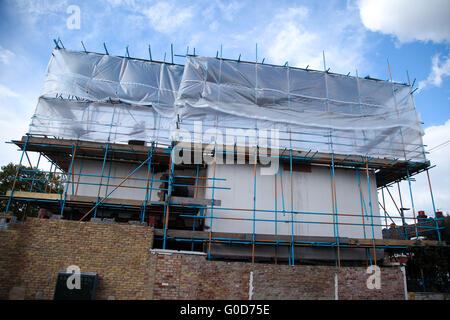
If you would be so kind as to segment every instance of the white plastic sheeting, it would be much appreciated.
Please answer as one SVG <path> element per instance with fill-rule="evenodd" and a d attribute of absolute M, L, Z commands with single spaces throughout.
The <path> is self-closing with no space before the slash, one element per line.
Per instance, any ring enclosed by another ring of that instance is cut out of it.
<path fill-rule="evenodd" d="M 70 139 L 107 142 L 126 142 L 130 140 L 157 141 L 164 144 L 170 144 L 170 130 L 171 118 L 163 117 L 151 106 L 143 106 L 120 103 L 114 103 L 68 100 L 41 97 L 38 104 L 30 126 L 30 133 L 42 134 Z"/>
<path fill-rule="evenodd" d="M 183 66 L 92 53 L 55 49 L 49 64 L 44 87 L 31 123 L 29 132 L 33 134 L 42 134 L 71 139 L 118 142 L 126 142 L 132 139 L 170 143 L 170 124 L 174 118 L 174 102 L 182 76 Z"/>
<path fill-rule="evenodd" d="M 423 128 L 408 86 L 400 84 L 293 68 L 202 57 L 188 57 L 175 104 L 181 121 L 181 127 L 191 128 L 193 121 L 202 121 L 204 127 L 216 127 L 221 128 L 234 127 L 260 129 L 274 128 L 280 130 L 280 147 L 307 151 L 332 152 L 343 154 L 352 154 L 420 161 L 425 161 L 422 143 Z"/>
<path fill-rule="evenodd" d="M 146 61 L 98 54 L 64 50 L 54 50 L 49 65 L 42 95 L 46 96 L 65 95 L 72 96 L 92 101 L 104 101 L 119 99 L 124 102 L 139 105 L 153 105 L 162 109 L 158 111 L 172 117 L 173 105 L 183 72 L 183 66 Z"/>
<path fill-rule="evenodd" d="M 201 123 L 203 132 L 209 129 L 219 130 L 223 134 L 230 133 L 227 129 L 253 129 L 257 132 L 263 129 L 279 129 L 279 147 L 309 151 L 329 152 L 418 161 L 425 161 L 422 141 L 423 129 L 408 86 L 389 82 L 358 78 L 302 69 L 202 57 L 187 57 L 184 66 L 61 49 L 54 49 L 49 65 L 44 87 L 30 126 L 30 133 L 85 140 L 124 142 L 132 139 L 168 143 L 176 128 L 185 129 L 190 133 L 194 132 L 193 122 Z M 211 136 L 203 135 L 196 142 L 210 143 Z M 237 133 L 231 133 L 238 144 Z"/>

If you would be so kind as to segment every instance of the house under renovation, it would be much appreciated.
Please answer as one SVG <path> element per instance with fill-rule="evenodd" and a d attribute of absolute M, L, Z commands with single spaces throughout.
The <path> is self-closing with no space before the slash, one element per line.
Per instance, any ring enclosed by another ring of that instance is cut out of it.
<path fill-rule="evenodd" d="M 56 219 L 150 226 L 154 228 L 153 248 L 200 252 L 207 255 L 209 260 L 227 260 L 291 264 L 378 264 L 383 258 L 385 248 L 437 244 L 441 241 L 416 241 L 426 231 L 439 235 L 439 218 L 422 225 L 414 207 L 406 213 L 400 205 L 399 214 L 388 214 L 383 192 L 391 185 L 425 171 L 430 167 L 422 141 L 423 127 L 414 102 L 411 85 L 335 73 L 277 65 L 187 54 L 183 65 L 172 63 L 65 49 L 59 44 L 52 53 L 43 88 L 27 134 L 19 140 L 12 141 L 22 150 L 21 164 L 26 164 L 29 152 L 39 153 L 38 163 L 22 170 L 37 171 L 40 159 L 45 158 L 52 164 L 46 175 L 61 177 L 56 191 L 45 187 L 45 181 L 28 178 L 29 191 L 12 189 L 1 197 L 10 204 L 16 201 L 39 207 L 41 214 Z M 406 220 L 415 226 L 407 236 L 390 239 L 388 229 L 393 221 L 400 227 Z M 377 198 L 380 189 L 383 193 L 383 200 Z"/>

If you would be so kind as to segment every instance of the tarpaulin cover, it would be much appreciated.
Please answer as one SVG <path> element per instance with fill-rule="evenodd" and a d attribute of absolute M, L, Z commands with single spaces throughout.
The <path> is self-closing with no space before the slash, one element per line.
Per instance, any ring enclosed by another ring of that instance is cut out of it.
<path fill-rule="evenodd" d="M 170 124 L 174 116 L 174 102 L 182 76 L 183 66 L 156 62 L 60 49 L 55 49 L 49 64 L 43 90 L 30 126 L 30 133 L 74 139 L 97 141 L 124 142 L 134 139 L 170 143 Z"/>
<path fill-rule="evenodd" d="M 425 161 L 422 143 L 423 129 L 408 85 L 332 74 L 325 72 L 204 57 L 187 57 L 182 79 L 175 104 L 181 120 L 181 127 L 191 128 L 193 120 L 203 121 L 203 127 L 216 127 L 223 128 L 232 127 L 260 129 L 274 128 L 280 130 L 280 147 L 298 150 L 364 155 L 385 158 L 399 158 L 404 160 Z"/>
<path fill-rule="evenodd" d="M 185 129 L 192 134 L 194 121 L 201 121 L 203 130 L 218 129 L 224 134 L 231 128 L 259 131 L 263 129 L 279 129 L 279 147 L 297 150 L 329 152 L 418 161 L 425 161 L 422 141 L 423 129 L 409 86 L 400 84 L 288 67 L 276 66 L 195 56 L 188 56 L 184 66 L 61 49 L 55 49 L 51 58 L 43 90 L 30 126 L 30 133 L 85 140 L 123 142 L 133 139 L 169 143 L 174 132 Z M 204 135 L 196 139 L 208 144 L 211 137 Z M 235 137 L 241 134 L 232 133 Z"/>
<path fill-rule="evenodd" d="M 120 103 L 113 104 L 102 102 L 67 100 L 41 97 L 38 104 L 30 126 L 30 132 L 71 139 L 106 142 L 126 142 L 130 140 L 156 141 L 166 144 L 170 144 L 170 130 L 171 118 L 163 117 L 151 106 L 143 106 Z"/>

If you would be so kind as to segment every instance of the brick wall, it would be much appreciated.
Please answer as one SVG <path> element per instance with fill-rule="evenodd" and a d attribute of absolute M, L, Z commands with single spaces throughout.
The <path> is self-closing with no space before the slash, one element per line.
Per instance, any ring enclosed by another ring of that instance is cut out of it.
<path fill-rule="evenodd" d="M 339 299 L 346 300 L 353 300 L 357 299 L 370 300 L 378 300 L 382 299 L 387 300 L 405 300 L 403 274 L 399 267 L 381 268 L 381 289 L 368 289 L 366 283 L 369 276 L 366 272 L 366 269 L 362 268 L 346 267 L 339 272 L 338 283 L 339 283 L 338 287 L 339 289 L 338 293 Z"/>
<path fill-rule="evenodd" d="M 8 230 L 0 230 L 0 299 L 7 299 L 9 291 L 12 287 L 25 287 L 25 299 L 34 299 L 37 292 L 43 292 L 43 299 L 52 299 L 58 271 L 67 269 L 68 265 L 77 265 L 85 272 L 97 272 L 99 276 L 99 284 L 97 290 L 97 299 L 107 299 L 109 295 L 119 299 L 235 299 L 245 300 L 249 298 L 250 276 L 252 272 L 252 299 L 335 299 L 335 275 L 338 274 L 338 299 L 404 299 L 403 276 L 399 267 L 382 267 L 381 272 L 381 289 L 367 290 L 366 281 L 369 276 L 364 267 L 295 266 L 238 262 L 208 261 L 204 255 L 163 252 L 156 250 L 151 250 L 153 234 L 152 228 L 141 226 L 29 218 L 25 224 L 10 224 Z"/>
<path fill-rule="evenodd" d="M 217 261 L 207 261 L 204 256 L 200 255 L 178 254 L 163 254 L 157 253 L 152 255 L 155 267 L 154 299 L 225 299 L 248 299 L 249 269 L 250 264 L 244 263 L 236 263 Z"/>
<path fill-rule="evenodd" d="M 82 272 L 97 272 L 99 276 L 97 299 L 107 299 L 110 295 L 118 299 L 152 299 L 152 292 L 153 274 L 150 267 L 149 251 L 152 246 L 153 233 L 151 228 L 132 225 L 115 225 L 90 222 L 28 218 L 26 224 L 10 224 L 8 230 L 0 230 L 0 299 L 7 299 L 9 291 L 13 286 L 25 287 L 25 299 L 34 299 L 37 292 L 43 292 L 43 299 L 53 299 L 54 290 L 58 271 L 66 270 L 69 265 L 78 265 Z"/>
<path fill-rule="evenodd" d="M 19 240 L 21 235 L 20 228 L 10 228 L 10 230 L 0 230 L 0 299 L 7 299 L 9 290 L 11 288 L 16 284 L 16 280 L 19 276 L 20 272 L 21 258 L 20 245 Z"/>
<path fill-rule="evenodd" d="M 297 300 L 326 299 L 331 300 L 335 299 L 335 274 L 338 273 L 338 296 L 340 300 L 357 299 L 389 299 L 404 300 L 403 276 L 399 267 L 385 267 L 381 269 L 381 289 L 367 289 L 366 282 L 369 276 L 364 267 L 343 267 L 339 268 L 326 266 L 308 266 L 300 265 L 294 266 L 266 264 L 254 264 L 239 262 L 208 261 L 205 256 L 174 253 L 166 254 L 155 252 L 152 258 L 155 265 L 154 299 L 238 299 L 245 300 L 249 298 L 250 272 L 253 272 L 252 287 L 253 287 L 252 298 L 256 300 L 270 299 L 281 300 L 293 299 Z"/>
<path fill-rule="evenodd" d="M 326 299 L 330 300 L 334 299 L 334 278 L 335 268 L 326 266 L 305 266 L 273 265 L 255 264 L 253 270 L 254 270 L 253 279 L 253 299 L 300 300 L 309 300 Z"/>

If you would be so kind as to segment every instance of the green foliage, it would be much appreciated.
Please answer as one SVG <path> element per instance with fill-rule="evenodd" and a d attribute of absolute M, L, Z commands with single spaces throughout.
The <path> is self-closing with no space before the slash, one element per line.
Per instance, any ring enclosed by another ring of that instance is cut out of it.
<path fill-rule="evenodd" d="M 59 188 L 60 178 L 59 174 L 50 173 L 50 174 L 40 171 L 34 171 L 34 168 L 22 166 L 16 165 L 10 163 L 7 165 L 0 168 L 0 194 L 4 195 L 14 187 L 14 191 L 50 192 L 50 190 L 57 193 L 62 191 Z M 24 202 L 15 201 L 11 201 L 8 211 L 12 213 L 21 220 L 26 211 L 28 216 L 36 216 L 38 209 L 34 206 L 28 205 Z M 5 212 L 8 204 L 8 199 L 4 200 L 0 200 L 0 212 Z M 15 178 L 17 174 L 17 180 Z"/>

